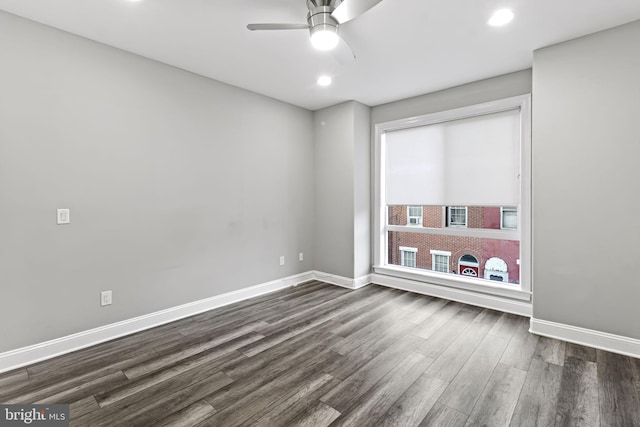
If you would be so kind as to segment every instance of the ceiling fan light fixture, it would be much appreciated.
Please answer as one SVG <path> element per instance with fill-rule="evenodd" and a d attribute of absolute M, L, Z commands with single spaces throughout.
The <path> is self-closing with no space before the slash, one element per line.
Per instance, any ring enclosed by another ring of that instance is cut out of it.
<path fill-rule="evenodd" d="M 337 33 L 337 27 L 325 24 L 321 24 L 311 29 L 311 43 L 316 50 L 326 51 L 334 49 L 337 45 L 339 41 L 339 37 Z"/>

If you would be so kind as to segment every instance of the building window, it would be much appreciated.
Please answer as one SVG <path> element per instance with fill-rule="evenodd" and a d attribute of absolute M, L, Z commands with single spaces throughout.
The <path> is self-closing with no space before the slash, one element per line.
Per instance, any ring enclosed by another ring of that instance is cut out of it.
<path fill-rule="evenodd" d="M 449 273 L 449 259 L 451 255 L 451 252 L 435 250 L 431 250 L 430 252 L 432 256 L 432 270 L 438 272 Z"/>
<path fill-rule="evenodd" d="M 401 266 L 416 268 L 416 260 L 417 248 L 407 247 L 400 247 L 401 261 Z"/>
<path fill-rule="evenodd" d="M 517 209 L 510 207 L 501 207 L 501 229 L 513 230 L 517 230 Z"/>
<path fill-rule="evenodd" d="M 407 224 L 413 226 L 418 226 L 422 225 L 423 210 L 421 206 L 408 206 L 407 211 L 408 220 L 407 218 Z"/>
<path fill-rule="evenodd" d="M 447 226 L 454 227 L 467 227 L 467 207 L 463 206 L 452 206 L 447 208 Z"/>

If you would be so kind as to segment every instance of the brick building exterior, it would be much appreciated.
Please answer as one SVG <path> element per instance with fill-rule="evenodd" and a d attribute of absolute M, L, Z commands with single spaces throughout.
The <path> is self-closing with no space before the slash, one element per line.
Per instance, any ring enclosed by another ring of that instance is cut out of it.
<path fill-rule="evenodd" d="M 412 252 L 409 265 L 415 261 L 415 267 L 421 269 L 434 270 L 434 253 L 450 253 L 448 269 L 448 273 L 472 275 L 476 274 L 481 278 L 485 277 L 484 265 L 489 259 L 498 258 L 504 261 L 508 270 L 508 283 L 519 283 L 519 263 L 520 241 L 502 240 L 465 236 L 456 236 L 394 231 L 390 231 L 388 237 L 389 264 L 403 265 L 402 249 Z M 447 208 L 439 206 L 423 206 L 421 218 L 414 218 L 409 225 L 409 214 L 415 215 L 415 210 L 409 211 L 409 206 L 390 206 L 388 213 L 389 225 L 435 228 L 501 229 L 501 209 L 497 207 L 466 207 L 465 225 L 461 226 L 450 224 L 451 213 Z M 453 207 L 460 212 L 465 210 Z M 474 257 L 478 264 L 473 262 Z"/>

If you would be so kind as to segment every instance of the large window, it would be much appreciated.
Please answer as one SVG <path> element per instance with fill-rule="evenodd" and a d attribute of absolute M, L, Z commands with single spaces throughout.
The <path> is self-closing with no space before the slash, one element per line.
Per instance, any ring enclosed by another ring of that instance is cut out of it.
<path fill-rule="evenodd" d="M 374 270 L 381 273 L 452 286 L 528 299 L 530 287 L 530 122 L 529 95 L 469 107 L 376 125 L 376 226 Z M 427 256 L 416 257 L 417 252 Z"/>

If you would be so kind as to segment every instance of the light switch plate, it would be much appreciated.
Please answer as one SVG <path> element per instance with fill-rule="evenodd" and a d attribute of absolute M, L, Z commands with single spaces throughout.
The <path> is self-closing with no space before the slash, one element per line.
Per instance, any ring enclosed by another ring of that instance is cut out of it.
<path fill-rule="evenodd" d="M 57 209 L 57 224 L 70 224 L 70 209 L 66 208 L 62 209 Z"/>
<path fill-rule="evenodd" d="M 105 306 L 113 304 L 112 303 L 112 291 L 104 291 L 102 292 L 101 293 L 101 306 Z"/>

